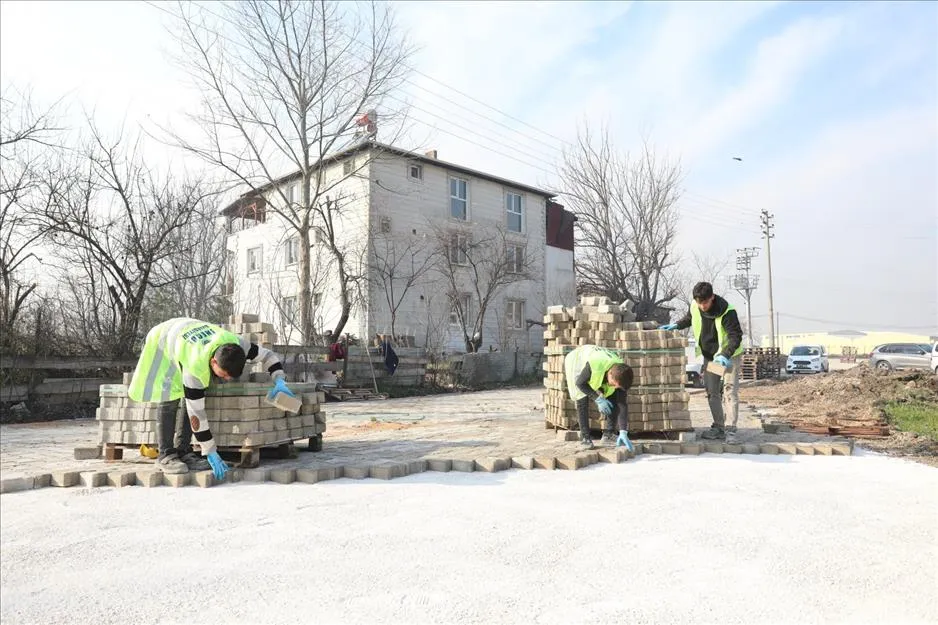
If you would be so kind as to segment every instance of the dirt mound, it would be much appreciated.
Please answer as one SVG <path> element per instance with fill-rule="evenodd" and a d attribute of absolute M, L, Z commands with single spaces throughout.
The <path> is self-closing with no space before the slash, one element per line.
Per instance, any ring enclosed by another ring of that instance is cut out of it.
<path fill-rule="evenodd" d="M 800 422 L 823 425 L 885 424 L 882 407 L 889 402 L 938 402 L 938 376 L 930 372 L 886 372 L 872 369 L 864 362 L 855 367 L 818 376 L 802 377 L 755 387 L 741 388 L 740 395 L 745 401 L 778 407 L 780 416 L 794 423 Z"/>

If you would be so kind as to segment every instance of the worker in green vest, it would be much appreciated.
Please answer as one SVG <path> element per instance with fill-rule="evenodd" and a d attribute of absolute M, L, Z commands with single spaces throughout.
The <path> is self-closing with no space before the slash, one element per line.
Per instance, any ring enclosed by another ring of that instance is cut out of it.
<path fill-rule="evenodd" d="M 704 379 L 709 405 L 713 420 L 712 426 L 700 435 L 705 439 L 726 439 L 724 399 L 727 403 L 732 415 L 731 432 L 735 432 L 739 407 L 738 389 L 739 373 L 742 351 L 742 330 L 735 308 L 723 298 L 714 294 L 712 286 L 709 282 L 698 282 L 692 291 L 693 299 L 687 314 L 678 322 L 661 326 L 665 330 L 680 330 L 692 327 L 696 344 L 696 354 L 704 356 L 704 370 L 709 362 L 715 362 L 727 368 L 727 374 L 723 377 L 705 370 Z"/>
<path fill-rule="evenodd" d="M 626 447 L 630 452 L 634 449 L 628 438 L 628 416 L 627 393 L 633 382 L 633 370 L 615 352 L 593 345 L 585 345 L 576 348 L 565 356 L 564 369 L 569 395 L 576 403 L 581 443 L 587 449 L 593 449 L 589 419 L 589 401 L 594 401 L 604 418 L 604 432 L 601 443 Z M 614 425 L 618 425 L 619 435 L 615 436 Z"/>
<path fill-rule="evenodd" d="M 257 359 L 265 366 L 275 384 L 268 397 L 272 397 L 280 392 L 294 396 L 285 383 L 285 373 L 279 358 L 276 354 L 216 325 L 189 318 L 174 318 L 157 325 L 148 333 L 128 391 L 129 398 L 138 402 L 153 402 L 158 404 L 157 421 L 159 453 L 156 465 L 163 473 L 178 474 L 211 468 L 216 478 L 222 480 L 229 469 L 217 451 L 206 414 L 205 391 L 215 377 L 227 381 L 240 377 L 246 362 Z M 181 439 L 177 445 L 175 441 L 177 411 L 183 398 L 187 418 L 183 419 Z M 203 458 L 194 453 L 191 442 L 193 435 L 200 445 Z"/>

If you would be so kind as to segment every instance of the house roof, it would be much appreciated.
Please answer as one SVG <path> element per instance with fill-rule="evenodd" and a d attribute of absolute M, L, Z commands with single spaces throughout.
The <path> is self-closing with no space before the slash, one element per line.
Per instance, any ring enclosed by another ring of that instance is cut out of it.
<path fill-rule="evenodd" d="M 361 141 L 321 160 L 316 166 L 323 164 L 334 164 L 365 150 L 374 149 L 391 153 L 404 158 L 442 168 L 454 172 L 502 184 L 517 189 L 537 194 L 549 199 L 558 196 L 558 192 L 544 189 L 521 183 L 428 156 L 424 154 L 418 153 L 375 141 Z M 278 178 L 261 186 L 254 190 L 243 193 L 221 210 L 221 214 L 227 214 L 236 208 L 242 205 L 244 201 L 277 186 L 289 181 L 300 177 L 300 172 L 296 171 Z"/>

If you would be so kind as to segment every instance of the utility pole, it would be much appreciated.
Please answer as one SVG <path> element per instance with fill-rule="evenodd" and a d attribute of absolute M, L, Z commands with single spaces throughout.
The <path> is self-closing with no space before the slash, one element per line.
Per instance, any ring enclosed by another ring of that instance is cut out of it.
<path fill-rule="evenodd" d="M 758 248 L 752 247 L 737 249 L 737 255 L 736 268 L 738 273 L 731 278 L 731 284 L 733 288 L 745 298 L 747 310 L 747 324 L 749 343 L 750 347 L 754 347 L 752 331 L 751 298 L 753 291 L 757 288 L 759 276 L 750 274 L 751 266 L 751 260 L 758 255 Z"/>
<path fill-rule="evenodd" d="M 771 340 L 770 347 L 776 348 L 775 320 L 772 280 L 771 249 L 771 239 L 775 237 L 772 231 L 774 227 L 772 220 L 775 216 L 770 214 L 767 210 L 761 210 L 761 219 L 762 233 L 765 239 L 767 263 L 768 283 L 769 310 L 770 332 Z"/>

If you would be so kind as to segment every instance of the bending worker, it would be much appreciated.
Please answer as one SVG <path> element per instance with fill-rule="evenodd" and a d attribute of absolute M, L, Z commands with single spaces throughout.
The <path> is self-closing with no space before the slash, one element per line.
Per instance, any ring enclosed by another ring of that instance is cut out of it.
<path fill-rule="evenodd" d="M 216 479 L 222 480 L 229 469 L 217 451 L 206 414 L 205 391 L 212 381 L 213 375 L 226 381 L 237 378 L 242 374 L 246 361 L 261 360 L 274 382 L 269 398 L 280 392 L 294 396 L 285 383 L 285 373 L 281 362 L 276 354 L 216 325 L 190 318 L 174 318 L 153 327 L 148 334 L 127 394 L 133 401 L 158 403 L 158 436 L 159 454 L 155 465 L 166 474 L 179 474 L 211 468 Z M 181 440 L 175 444 L 176 418 L 181 398 L 187 418 L 183 419 Z M 191 442 L 193 435 L 200 445 L 203 459 L 194 453 Z"/>
<path fill-rule="evenodd" d="M 738 385 L 742 346 L 742 330 L 735 308 L 723 298 L 714 294 L 712 286 L 709 282 L 698 282 L 692 291 L 693 299 L 688 312 L 679 322 L 661 326 L 662 330 L 682 330 L 692 326 L 696 345 L 696 354 L 704 356 L 704 381 L 713 422 L 711 428 L 700 435 L 705 439 L 726 439 L 724 398 L 728 401 L 732 416 L 732 431 L 734 431 L 738 420 Z M 725 377 L 706 371 L 706 367 L 712 360 L 728 369 Z M 728 381 L 730 389 L 723 388 Z"/>
<path fill-rule="evenodd" d="M 623 445 L 630 451 L 634 450 L 627 434 L 628 420 L 627 392 L 633 382 L 633 371 L 615 352 L 593 345 L 585 345 L 576 348 L 564 357 L 564 368 L 570 397 L 576 402 L 580 433 L 581 443 L 587 449 L 593 448 L 590 431 L 589 414 L 589 400 L 594 401 L 604 418 L 604 432 L 601 443 Z M 617 439 L 613 427 L 613 411 L 619 432 Z"/>

